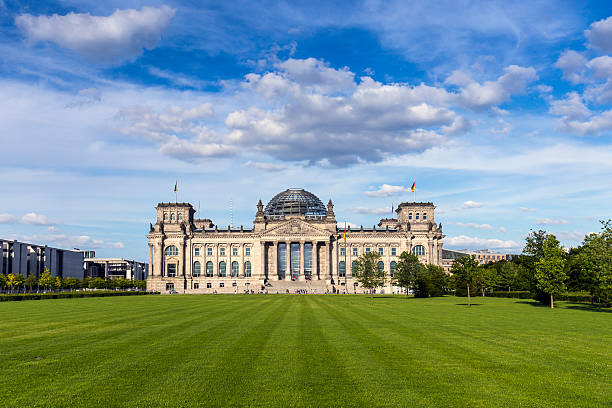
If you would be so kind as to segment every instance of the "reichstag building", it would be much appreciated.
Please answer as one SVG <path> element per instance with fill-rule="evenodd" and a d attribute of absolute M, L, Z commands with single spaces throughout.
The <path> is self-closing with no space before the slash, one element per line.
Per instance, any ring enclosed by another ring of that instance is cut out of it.
<path fill-rule="evenodd" d="M 369 228 L 346 228 L 337 224 L 331 199 L 326 207 L 316 195 L 302 189 L 293 188 L 283 191 L 272 198 L 265 207 L 260 199 L 252 228 L 219 228 L 209 219 L 194 218 L 195 210 L 190 203 L 159 203 L 156 208 L 158 217 L 148 233 L 150 271 L 147 281 L 147 289 L 163 292 L 198 293 L 237 293 L 267 291 L 271 293 L 293 292 L 298 289 L 321 293 L 336 291 L 352 293 L 362 291 L 355 278 L 356 260 L 361 254 L 376 250 L 381 256 L 379 268 L 386 270 L 387 280 L 385 286 L 377 289 L 386 293 L 398 292 L 399 288 L 392 287 L 391 280 L 399 255 L 404 251 L 410 251 L 424 262 L 442 266 L 442 226 L 435 223 L 434 214 L 435 206 L 431 203 L 401 203 L 396 210 L 397 218 L 381 219 L 377 226 Z"/>

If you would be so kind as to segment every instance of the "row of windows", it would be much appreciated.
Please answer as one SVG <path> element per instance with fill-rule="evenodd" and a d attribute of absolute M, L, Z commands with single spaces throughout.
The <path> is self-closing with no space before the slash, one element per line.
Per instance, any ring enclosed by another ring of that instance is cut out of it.
<path fill-rule="evenodd" d="M 414 214 L 414 218 L 415 220 L 419 220 L 420 219 L 420 215 L 418 212 Z M 427 220 L 427 213 L 422 213 L 422 220 Z M 409 213 L 408 218 L 410 220 L 414 219 L 413 218 L 413 213 Z"/>
<path fill-rule="evenodd" d="M 174 256 L 178 255 L 178 248 L 175 246 L 168 246 L 165 250 L 165 256 Z M 236 247 L 232 247 L 232 256 L 239 256 L 239 249 Z M 225 247 L 219 247 L 219 256 L 225 256 L 226 254 Z M 245 247 L 244 256 L 251 256 L 251 247 Z M 207 256 L 213 256 L 213 247 L 207 247 Z M 196 247 L 194 250 L 194 256 L 200 256 L 200 247 Z"/>
<path fill-rule="evenodd" d="M 340 277 L 346 277 L 346 265 L 344 261 L 339 262 L 338 275 Z M 351 270 L 352 276 L 356 276 L 357 272 L 358 265 L 357 261 L 353 261 L 351 266 Z M 395 272 L 396 266 L 396 261 L 391 261 L 389 270 L 390 272 L 390 276 L 393 277 Z M 379 271 L 384 271 L 385 269 L 383 261 L 378 261 L 378 267 Z"/>
<path fill-rule="evenodd" d="M 391 247 L 391 255 L 396 257 L 397 253 L 397 248 L 395 247 Z M 346 254 L 346 248 L 342 247 L 341 249 L 340 247 L 340 256 L 345 256 Z M 354 256 L 358 256 L 358 248 L 354 247 L 352 249 L 352 255 Z M 381 256 L 384 255 L 384 248 L 380 247 L 379 246 L 378 251 Z M 370 248 L 366 246 L 365 252 L 368 253 L 370 252 Z"/>
<path fill-rule="evenodd" d="M 227 265 L 225 261 L 222 261 L 218 263 L 217 276 L 222 277 L 227 277 Z M 196 261 L 193 263 L 192 274 L 193 277 L 200 277 L 202 272 L 202 267 L 200 261 Z M 214 266 L 212 261 L 208 261 L 205 266 L 205 277 L 214 277 Z M 240 275 L 239 264 L 236 260 L 231 263 L 231 277 L 236 277 Z M 244 262 L 243 275 L 245 277 L 252 277 L 252 267 L 250 261 Z M 168 269 L 168 277 L 176 277 L 176 264 L 168 264 L 167 271 Z"/>
<path fill-rule="evenodd" d="M 424 246 L 420 245 L 416 245 L 416 246 L 412 248 L 412 253 L 415 255 L 425 255 L 425 250 Z M 358 256 L 358 248 L 354 247 L 352 249 L 352 256 Z M 391 255 L 396 257 L 397 253 L 397 248 L 393 247 L 391 249 Z M 346 252 L 345 248 L 340 248 L 340 256 L 345 256 Z M 384 248 L 378 247 L 378 252 L 381 256 L 384 255 Z M 365 253 L 370 253 L 370 247 L 365 247 Z"/>
<path fill-rule="evenodd" d="M 164 221 L 169 221 L 167 220 L 173 221 L 177 221 L 175 220 L 182 221 L 183 217 L 183 214 L 181 213 L 176 213 L 178 214 L 164 212 L 163 217 Z"/>

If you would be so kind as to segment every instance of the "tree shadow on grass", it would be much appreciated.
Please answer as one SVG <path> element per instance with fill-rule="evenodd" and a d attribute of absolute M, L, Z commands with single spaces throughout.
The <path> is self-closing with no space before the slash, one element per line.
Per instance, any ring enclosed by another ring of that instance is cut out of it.
<path fill-rule="evenodd" d="M 471 302 L 471 306 L 480 306 L 484 304 L 472 303 Z M 468 306 L 468 304 L 466 303 L 459 303 L 461 304 L 457 304 L 455 305 L 462 306 Z"/>
<path fill-rule="evenodd" d="M 612 309 L 602 307 L 600 310 L 596 304 L 594 305 L 582 303 L 574 302 L 566 302 L 569 304 L 564 307 L 568 309 L 578 310 L 582 310 L 586 311 L 595 312 L 612 313 Z"/>
<path fill-rule="evenodd" d="M 550 306 L 534 300 L 535 301 L 517 301 L 513 303 L 520 304 L 526 304 L 535 307 L 550 307 Z"/>

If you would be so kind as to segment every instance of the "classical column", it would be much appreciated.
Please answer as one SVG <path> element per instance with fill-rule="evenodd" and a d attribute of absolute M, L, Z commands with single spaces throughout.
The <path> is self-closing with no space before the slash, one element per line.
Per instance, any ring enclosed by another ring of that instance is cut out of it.
<path fill-rule="evenodd" d="M 151 244 L 149 244 L 149 268 L 151 273 L 152 271 L 153 263 L 152 265 L 153 259 L 153 248 Z M 2 261 L 1 254 L 1 252 L 2 250 L 0 246 L 0 262 Z M 0 268 L 1 270 L 1 265 Z M 0 244 L 1 246 L 1 242 Z M 151 274 L 152 276 L 152 273 Z"/>
<path fill-rule="evenodd" d="M 304 263 L 305 265 L 305 250 L 304 252 L 305 243 L 304 241 L 300 241 L 300 269 L 298 277 L 299 280 L 304 280 L 305 278 Z"/>
<path fill-rule="evenodd" d="M 313 280 L 318 279 L 317 267 L 318 267 L 317 259 L 318 255 L 318 242 L 313 240 L 312 245 L 312 272 L 311 279 Z"/>
<path fill-rule="evenodd" d="M 428 243 L 429 249 L 428 259 L 430 264 L 433 264 L 434 257 L 433 256 L 433 246 L 434 248 L 433 240 L 430 239 Z"/>
<path fill-rule="evenodd" d="M 268 269 L 268 273 L 269 272 L 266 254 L 266 245 L 265 241 L 260 241 L 260 264 L 261 266 L 259 270 L 260 274 L 258 278 L 263 280 L 266 276 L 266 269 Z M 254 267 L 256 265 L 253 265 L 253 270 L 255 270 Z M 254 272 L 254 276 L 256 276 L 256 272 Z"/>
<path fill-rule="evenodd" d="M 158 276 L 162 277 L 163 275 L 164 277 L 163 266 L 163 248 L 161 240 L 155 243 L 155 251 L 156 255 L 154 260 L 155 264 L 154 270 Z"/>
<path fill-rule="evenodd" d="M 286 265 L 285 280 L 291 280 L 291 259 L 290 252 L 291 242 L 289 241 L 287 242 L 286 243 Z"/>
<path fill-rule="evenodd" d="M 267 263 L 268 267 L 268 279 L 273 280 L 271 279 L 278 280 L 278 242 L 274 240 L 271 244 L 269 255 L 270 259 Z"/>
<path fill-rule="evenodd" d="M 214 251 L 213 258 L 214 259 L 213 264 L 214 262 L 213 269 L 213 276 L 219 277 L 219 271 L 220 273 L 219 266 L 219 244 L 215 243 L 213 247 Z"/>
<path fill-rule="evenodd" d="M 243 242 L 240 246 L 240 256 L 239 275 L 241 270 L 242 272 L 242 276 L 245 277 L 245 270 L 244 266 L 245 262 L 244 255 L 245 245 Z M 253 274 L 252 270 L 251 273 L 252 274 Z"/>
<path fill-rule="evenodd" d="M 321 266 L 320 270 L 321 274 L 320 276 L 322 280 L 326 280 L 329 279 L 329 246 L 327 241 L 324 241 L 321 250 L 322 257 L 321 258 Z"/>
<path fill-rule="evenodd" d="M 338 245 L 338 241 L 334 241 L 332 247 L 331 245 L 332 255 L 332 265 L 330 273 L 331 277 L 332 278 L 333 278 L 336 285 L 340 284 L 338 276 Z"/>

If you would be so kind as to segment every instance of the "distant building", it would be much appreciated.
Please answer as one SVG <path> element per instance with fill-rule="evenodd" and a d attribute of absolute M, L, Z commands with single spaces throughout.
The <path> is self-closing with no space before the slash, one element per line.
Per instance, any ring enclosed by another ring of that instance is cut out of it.
<path fill-rule="evenodd" d="M 95 258 L 95 251 L 82 251 L 85 255 L 84 264 L 85 276 L 93 278 L 99 277 L 100 278 L 117 279 L 122 278 L 132 280 L 146 280 L 148 273 L 148 264 L 141 262 L 119 258 Z"/>
<path fill-rule="evenodd" d="M 494 252 L 488 249 L 479 250 L 473 251 L 465 249 L 456 251 L 444 249 L 442 255 L 442 265 L 446 272 L 450 272 L 453 262 L 457 259 L 466 256 L 473 256 L 478 263 L 480 265 L 503 260 L 509 260 L 518 255 Z"/>
<path fill-rule="evenodd" d="M 26 277 L 32 275 L 39 277 L 48 268 L 51 274 L 63 278 L 71 277 L 81 279 L 83 278 L 83 254 L 79 251 L 67 250 L 55 248 L 44 245 L 38 245 L 8 240 L 4 240 L 0 239 L 0 273 L 6 275 L 11 274 L 21 274 Z"/>

